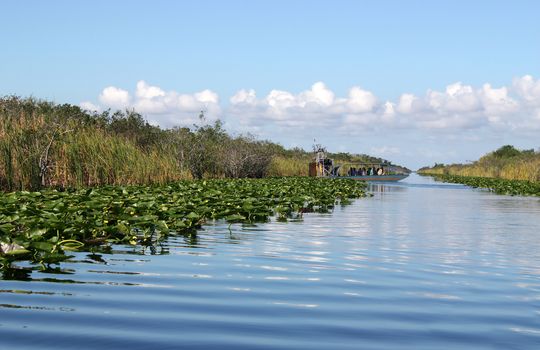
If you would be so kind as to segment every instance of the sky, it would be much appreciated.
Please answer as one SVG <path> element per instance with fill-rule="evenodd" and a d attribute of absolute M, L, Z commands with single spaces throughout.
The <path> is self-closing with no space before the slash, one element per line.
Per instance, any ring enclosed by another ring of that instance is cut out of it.
<path fill-rule="evenodd" d="M 72 103 L 89 110 L 134 109 L 144 115 L 150 123 L 163 127 L 192 126 L 203 109 L 209 122 L 220 118 L 229 132 L 236 134 L 247 133 L 291 147 L 311 148 L 315 141 L 333 152 L 364 153 L 381 157 L 413 169 L 436 163 L 469 162 L 507 143 L 522 149 L 540 149 L 540 1 L 482 1 L 332 0 L 242 1 L 236 0 L 154 1 L 35 1 L 22 1 L 3 1 L 0 13 L 0 95 L 30 96 L 59 103 Z"/>

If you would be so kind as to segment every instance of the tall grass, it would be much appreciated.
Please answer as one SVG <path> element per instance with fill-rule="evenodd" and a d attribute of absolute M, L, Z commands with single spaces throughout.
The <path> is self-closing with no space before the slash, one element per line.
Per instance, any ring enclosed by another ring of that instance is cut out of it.
<path fill-rule="evenodd" d="M 11 190 L 30 190 L 45 186 L 68 187 L 92 186 L 110 184 L 136 184 L 161 183 L 188 178 L 189 174 L 180 168 L 173 149 L 156 145 L 143 149 L 128 138 L 115 135 L 94 121 L 88 124 L 87 114 L 75 107 L 70 116 L 62 116 L 66 109 L 49 103 L 31 100 L 21 100 L 17 98 L 11 98 L 0 101 L 0 189 Z"/>
<path fill-rule="evenodd" d="M 195 177 L 260 177 L 269 175 L 284 176 L 307 175 L 307 164 L 309 159 L 297 159 L 281 146 L 267 141 L 260 141 L 248 136 L 231 137 L 221 127 L 220 123 L 198 127 L 192 130 L 186 128 L 165 130 L 150 125 L 139 115 L 132 111 L 96 114 L 91 114 L 73 105 L 59 105 L 44 101 L 14 97 L 0 98 L 0 190 L 33 190 L 48 186 L 62 188 L 107 185 L 124 185 L 162 183 Z"/>
<path fill-rule="evenodd" d="M 274 156 L 270 165 L 268 172 L 268 176 L 308 176 L 308 166 L 310 159 L 309 157 L 296 157 Z"/>
<path fill-rule="evenodd" d="M 269 141 L 260 141 L 249 135 L 232 136 L 225 131 L 219 121 L 211 125 L 204 123 L 191 129 L 187 128 L 161 129 L 146 122 L 142 116 L 134 111 L 90 113 L 70 104 L 61 105 L 34 99 L 24 99 L 14 96 L 0 98 L 0 190 L 6 191 L 23 190 L 33 190 L 49 186 L 61 188 L 107 185 L 122 185 L 162 183 L 189 178 L 198 178 L 286 176 L 307 176 L 312 155 L 300 148 L 286 149 L 280 145 Z M 378 159 L 367 156 L 340 153 L 329 155 L 338 161 L 352 161 L 360 159 Z"/>
<path fill-rule="evenodd" d="M 57 182 L 50 185 L 65 187 L 70 185 L 81 186 L 92 186 L 106 184 L 125 184 L 164 183 L 188 177 L 187 173 L 179 171 L 178 165 L 172 154 L 160 150 L 145 151 L 138 148 L 132 143 L 125 139 L 109 135 L 101 130 L 85 130 L 75 135 L 70 135 L 58 150 L 59 156 L 50 177 Z"/>
<path fill-rule="evenodd" d="M 430 174 L 453 175 L 476 177 L 484 177 L 497 178 L 511 180 L 523 180 L 527 181 L 540 182 L 540 153 L 532 150 L 520 151 L 515 149 L 511 146 L 502 146 L 499 150 L 486 154 L 478 160 L 470 164 L 457 164 L 445 165 L 439 164 L 432 167 L 426 167 L 419 169 L 418 173 Z M 500 151 L 503 149 L 509 151 L 506 153 Z"/>

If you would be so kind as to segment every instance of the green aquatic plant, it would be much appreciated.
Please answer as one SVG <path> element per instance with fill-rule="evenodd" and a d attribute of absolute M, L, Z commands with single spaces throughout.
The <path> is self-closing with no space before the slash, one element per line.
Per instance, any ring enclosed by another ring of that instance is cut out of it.
<path fill-rule="evenodd" d="M 44 264 L 53 263 L 69 258 L 68 251 L 112 244 L 152 245 L 162 240 L 170 234 L 194 234 L 201 225 L 210 220 L 222 220 L 247 223 L 263 222 L 274 216 L 281 220 L 310 211 L 329 211 L 338 203 L 346 204 L 353 198 L 365 196 L 365 184 L 345 179 L 296 178 L 239 179 L 221 179 L 177 182 L 166 185 L 142 186 L 107 186 L 87 189 L 60 191 L 50 189 L 37 192 L 24 191 L 0 194 L 0 262 L 6 264 L 14 260 L 25 259 Z"/>
<path fill-rule="evenodd" d="M 466 185 L 477 188 L 484 188 L 489 190 L 498 194 L 515 195 L 519 195 L 540 196 L 540 183 L 538 182 L 525 181 L 521 180 L 510 180 L 494 178 L 478 177 L 464 176 L 440 174 L 430 174 L 438 180 L 445 182 L 465 184 Z"/>

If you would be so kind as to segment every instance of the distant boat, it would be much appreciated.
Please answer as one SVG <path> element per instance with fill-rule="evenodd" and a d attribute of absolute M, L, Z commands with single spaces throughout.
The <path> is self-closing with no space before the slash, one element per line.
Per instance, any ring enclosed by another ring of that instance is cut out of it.
<path fill-rule="evenodd" d="M 375 175 L 371 176 L 365 175 L 340 176 L 337 176 L 341 178 L 346 178 L 361 181 L 369 181 L 373 182 L 386 181 L 399 181 L 408 177 L 410 175 L 408 174 L 399 174 L 395 173 L 397 174 L 391 174 Z"/>
<path fill-rule="evenodd" d="M 409 173 L 404 171 L 400 168 L 384 162 L 376 162 L 372 163 L 360 162 L 355 162 L 338 164 L 334 163 L 334 160 L 326 157 L 326 153 L 324 148 L 320 147 L 316 150 L 315 160 L 309 164 L 309 176 L 315 177 L 338 178 L 375 182 L 384 181 L 399 181 L 409 176 Z"/>

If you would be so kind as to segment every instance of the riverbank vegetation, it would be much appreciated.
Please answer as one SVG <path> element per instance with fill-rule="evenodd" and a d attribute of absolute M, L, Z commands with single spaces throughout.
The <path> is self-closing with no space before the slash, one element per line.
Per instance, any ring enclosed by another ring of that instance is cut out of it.
<path fill-rule="evenodd" d="M 448 165 L 440 164 L 436 164 L 430 167 L 419 168 L 418 173 L 430 175 L 452 175 L 478 177 L 496 178 L 510 180 L 519 180 L 535 182 L 540 182 L 540 152 L 532 150 L 519 150 L 510 145 L 505 145 L 496 150 L 485 155 L 478 160 L 468 164 L 452 164 Z"/>
<path fill-rule="evenodd" d="M 496 150 L 487 154 L 476 161 L 469 164 L 453 164 L 449 165 L 437 164 L 431 167 L 424 167 L 418 170 L 418 174 L 435 176 L 439 180 L 446 182 L 460 183 L 475 187 L 486 188 L 498 194 L 521 195 L 533 195 L 540 196 L 540 153 L 533 150 L 519 150 L 510 145 L 506 145 Z"/>
<path fill-rule="evenodd" d="M 464 184 L 476 188 L 484 188 L 489 190 L 498 194 L 515 195 L 521 195 L 540 196 L 540 182 L 533 182 L 521 180 L 510 180 L 494 178 L 478 177 L 464 176 L 441 174 L 432 174 L 436 179 L 444 182 Z"/>
<path fill-rule="evenodd" d="M 185 179 L 218 178 L 259 178 L 267 176 L 306 176 L 312 154 L 301 149 L 287 149 L 276 143 L 258 140 L 249 135 L 232 135 L 226 132 L 219 120 L 213 124 L 206 123 L 202 114 L 199 126 L 164 129 L 151 125 L 139 114 L 133 110 L 119 111 L 89 112 L 71 104 L 58 104 L 29 98 L 5 97 L 0 99 L 0 191 L 33 190 L 50 187 L 61 189 L 111 185 L 163 184 Z M 339 161 L 356 160 L 383 161 L 366 155 L 352 155 L 345 152 L 329 155 Z"/>
<path fill-rule="evenodd" d="M 281 220 L 300 215 L 304 212 L 315 211 L 325 212 L 332 209 L 337 203 L 346 204 L 352 199 L 365 196 L 365 183 L 344 179 L 338 180 L 304 177 L 283 177 L 260 179 L 218 179 L 187 181 L 179 181 L 166 185 L 142 186 L 109 186 L 63 191 L 48 189 L 37 192 L 22 191 L 9 193 L 0 193 L 0 264 L 8 266 L 12 261 L 22 259 L 44 264 L 59 262 L 69 257 L 66 252 L 79 249 L 90 250 L 106 247 L 112 244 L 155 245 L 170 234 L 192 234 L 205 222 L 221 219 L 231 223 L 238 222 L 248 223 L 268 221 L 272 215 Z"/>
<path fill-rule="evenodd" d="M 216 220 L 247 223 L 266 221 L 272 216 L 280 220 L 301 216 L 303 212 L 331 210 L 337 203 L 345 204 L 352 198 L 365 196 L 365 184 L 343 179 L 339 181 L 298 176 L 306 175 L 312 154 L 301 149 L 287 149 L 276 143 L 258 140 L 249 135 L 230 135 L 219 121 L 209 125 L 202 114 L 198 126 L 166 129 L 151 125 L 136 111 L 105 111 L 100 113 L 84 111 L 77 106 L 16 97 L 0 98 L 0 263 L 6 267 L 14 260 L 22 259 L 44 264 L 65 260 L 70 250 L 91 250 L 104 249 L 112 244 L 155 245 L 170 234 L 193 234 L 206 222 Z M 329 154 L 337 160 L 365 159 L 371 161 L 378 159 L 366 155 Z"/>

